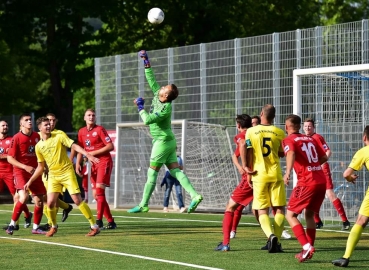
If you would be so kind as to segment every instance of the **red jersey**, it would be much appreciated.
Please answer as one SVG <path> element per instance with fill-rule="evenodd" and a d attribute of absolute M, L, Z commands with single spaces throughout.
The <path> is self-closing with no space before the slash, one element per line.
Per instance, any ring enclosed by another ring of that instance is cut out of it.
<path fill-rule="evenodd" d="M 310 137 L 313 137 L 319 144 L 323 149 L 325 152 L 329 150 L 331 150 L 330 149 L 325 140 L 323 136 L 319 134 L 315 133 Z M 322 166 L 322 168 L 325 173 L 330 175 L 331 173 L 330 168 L 327 162 Z"/>
<path fill-rule="evenodd" d="M 246 130 L 243 131 L 239 133 L 234 137 L 234 141 L 236 144 L 236 148 L 234 152 L 235 156 L 238 157 L 240 156 L 239 143 L 241 139 L 245 140 Z"/>
<path fill-rule="evenodd" d="M 88 152 L 89 152 L 101 149 L 109 143 L 112 143 L 112 141 L 106 130 L 101 126 L 97 125 L 95 125 L 92 129 L 88 130 L 87 127 L 84 127 L 79 130 L 78 135 L 78 144 L 82 147 Z M 110 153 L 107 153 L 95 156 L 101 160 L 110 160 L 112 159 Z"/>
<path fill-rule="evenodd" d="M 12 138 L 11 136 L 7 136 L 6 138 L 2 139 L 0 139 L 0 155 L 7 155 L 8 153 L 9 148 L 11 144 Z M 13 168 L 11 164 L 9 163 L 8 163 L 7 159 L 0 159 L 0 174 L 7 173 L 11 173 L 13 172 Z"/>
<path fill-rule="evenodd" d="M 321 184 L 325 184 L 326 180 L 321 166 L 318 161 L 320 157 L 325 155 L 325 153 L 316 140 L 311 137 L 299 133 L 297 134 L 292 134 L 288 136 L 284 139 L 282 143 L 284 149 L 285 155 L 290 151 L 296 152 L 295 153 L 294 171 L 296 172 L 298 181 L 297 185 L 303 186 L 307 186 Z"/>
<path fill-rule="evenodd" d="M 28 136 L 20 131 L 13 136 L 12 140 L 11 145 L 8 151 L 8 155 L 13 157 L 19 162 L 23 164 L 37 168 L 38 164 L 36 155 L 35 150 L 35 146 L 40 139 L 40 135 L 36 132 L 32 132 L 32 134 Z M 23 169 L 18 168 L 14 166 L 14 172 L 23 172 Z"/>

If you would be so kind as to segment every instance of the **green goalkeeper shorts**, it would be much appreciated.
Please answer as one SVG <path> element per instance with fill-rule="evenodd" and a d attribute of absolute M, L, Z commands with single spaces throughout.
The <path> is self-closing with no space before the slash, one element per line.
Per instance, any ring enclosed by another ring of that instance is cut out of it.
<path fill-rule="evenodd" d="M 175 139 L 169 141 L 157 140 L 153 140 L 153 147 L 151 152 L 150 163 L 170 164 L 173 163 L 177 162 L 176 146 L 177 144 Z"/>

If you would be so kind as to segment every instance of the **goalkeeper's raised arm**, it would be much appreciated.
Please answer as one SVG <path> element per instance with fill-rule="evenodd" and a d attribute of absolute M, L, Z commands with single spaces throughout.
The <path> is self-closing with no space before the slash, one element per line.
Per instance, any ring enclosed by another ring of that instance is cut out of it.
<path fill-rule="evenodd" d="M 145 75 L 149 85 L 154 94 L 156 94 L 158 90 L 159 92 L 160 87 L 156 80 L 153 70 L 151 69 L 151 65 L 146 51 L 145 50 L 141 50 L 138 54 L 143 60 L 144 65 L 145 69 Z"/>

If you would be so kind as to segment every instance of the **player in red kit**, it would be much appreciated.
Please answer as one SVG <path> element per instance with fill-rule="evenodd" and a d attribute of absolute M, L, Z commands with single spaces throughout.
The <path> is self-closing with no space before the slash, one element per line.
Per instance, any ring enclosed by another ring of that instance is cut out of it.
<path fill-rule="evenodd" d="M 245 136 L 248 128 L 252 127 L 251 118 L 247 113 L 242 115 L 237 115 L 236 119 L 236 123 L 239 133 L 235 136 L 234 140 L 237 146 L 233 155 L 232 160 L 242 177 L 241 181 L 232 193 L 225 210 L 223 221 L 223 241 L 219 243 L 215 250 L 218 251 L 230 251 L 230 240 L 231 236 L 230 234 L 233 228 L 234 234 L 242 214 L 242 210 L 253 200 L 253 191 L 247 180 L 247 175 L 239 161 L 240 154 L 240 150 L 244 150 L 245 140 Z M 234 227 L 232 223 L 236 223 Z"/>
<path fill-rule="evenodd" d="M 13 198 L 14 206 L 17 202 L 19 198 L 18 194 L 16 194 L 15 183 L 14 185 L 13 167 L 7 160 L 8 150 L 10 146 L 13 137 L 8 135 L 8 123 L 2 119 L 0 122 L 0 190 L 1 192 L 4 182 L 7 187 Z M 32 215 L 29 211 L 27 206 L 25 206 L 25 228 L 29 227 L 31 223 L 31 219 Z M 15 230 L 19 230 L 19 219 L 18 219 L 15 226 Z M 2 229 L 6 230 L 9 226 L 6 226 Z"/>
<path fill-rule="evenodd" d="M 97 213 L 96 222 L 101 229 L 103 226 L 102 217 L 104 216 L 108 222 L 106 229 L 115 229 L 117 226 L 111 214 L 110 208 L 105 195 L 105 189 L 110 186 L 110 179 L 113 166 L 113 163 L 110 151 L 114 150 L 114 146 L 110 137 L 106 131 L 102 126 L 96 124 L 96 117 L 94 109 L 87 109 L 84 116 L 84 119 L 86 123 L 86 127 L 81 128 L 78 133 L 78 144 L 91 154 L 101 161 L 97 164 L 93 164 L 91 168 L 91 184 L 93 192 L 93 195 L 97 203 Z M 77 154 L 76 169 L 77 174 L 83 177 L 81 163 L 82 165 L 82 154 Z"/>
<path fill-rule="evenodd" d="M 8 234 L 12 235 L 15 228 L 15 225 L 22 211 L 26 211 L 26 203 L 29 197 L 29 192 L 31 192 L 35 203 L 34 212 L 34 221 L 32 233 L 35 234 L 46 234 L 46 231 L 41 230 L 39 227 L 43 214 L 43 197 L 46 193 L 46 190 L 42 181 L 41 177 L 37 178 L 28 189 L 30 190 L 24 190 L 24 186 L 28 181 L 34 172 L 38 164 L 35 152 L 35 146 L 40 139 L 39 133 L 32 131 L 32 120 L 30 114 L 25 113 L 20 116 L 20 131 L 13 136 L 10 148 L 9 147 L 7 159 L 10 164 L 13 165 L 14 181 L 16 190 L 19 195 L 19 199 L 14 208 L 11 221 L 6 231 Z"/>
<path fill-rule="evenodd" d="M 333 182 L 331 174 L 330 167 L 328 161 L 322 165 L 323 171 L 326 177 L 326 195 L 332 203 L 335 208 L 340 216 L 342 220 L 343 224 L 342 226 L 342 230 L 349 230 L 350 224 L 346 215 L 345 210 L 340 199 L 336 196 L 333 190 Z M 305 134 L 312 137 L 320 143 L 326 153 L 327 155 L 329 159 L 332 153 L 328 145 L 323 137 L 319 134 L 315 133 L 315 124 L 313 118 L 308 118 L 304 120 L 304 125 L 303 127 Z M 323 224 L 319 216 L 319 212 L 317 212 L 314 217 L 317 229 L 323 227 Z"/>
<path fill-rule="evenodd" d="M 314 213 L 319 212 L 322 203 L 325 197 L 325 192 L 326 182 L 324 173 L 321 165 L 329 159 L 323 149 L 312 137 L 299 133 L 301 126 L 301 118 L 296 115 L 290 115 L 286 118 L 285 125 L 285 129 L 288 135 L 283 141 L 283 147 L 286 158 L 286 171 L 284 177 L 285 184 L 289 185 L 292 169 L 297 173 L 297 183 L 292 191 L 287 208 L 286 218 L 302 248 L 301 252 L 295 255 L 299 262 L 303 262 L 312 258 L 315 251 L 314 245 L 316 233 L 316 228 L 314 218 Z M 297 218 L 303 211 L 305 209 L 306 230 Z"/>

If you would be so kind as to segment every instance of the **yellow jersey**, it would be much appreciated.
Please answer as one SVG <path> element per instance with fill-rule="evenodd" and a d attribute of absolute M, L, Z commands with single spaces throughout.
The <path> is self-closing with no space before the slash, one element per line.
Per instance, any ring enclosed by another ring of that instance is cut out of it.
<path fill-rule="evenodd" d="M 280 163 L 280 159 L 278 155 L 279 152 L 283 152 L 282 144 L 282 140 L 285 138 L 285 134 L 283 130 L 279 128 L 272 125 L 261 125 L 261 124 L 254 127 L 248 128 L 246 135 L 246 146 L 253 149 L 253 170 L 256 170 L 258 172 L 252 176 L 252 182 L 268 182 L 283 181 L 281 168 Z"/>
<path fill-rule="evenodd" d="M 74 141 L 69 138 L 64 132 L 52 132 L 50 137 L 46 140 L 40 140 L 36 145 L 35 149 L 38 162 L 46 162 L 49 170 L 49 174 L 56 175 L 62 175 L 69 170 L 74 170 L 73 165 L 68 156 L 66 149 L 71 147 Z"/>
<path fill-rule="evenodd" d="M 369 146 L 364 146 L 364 147 L 358 150 L 353 157 L 348 167 L 353 169 L 353 170 L 357 171 L 361 169 L 364 164 L 369 171 Z"/>

